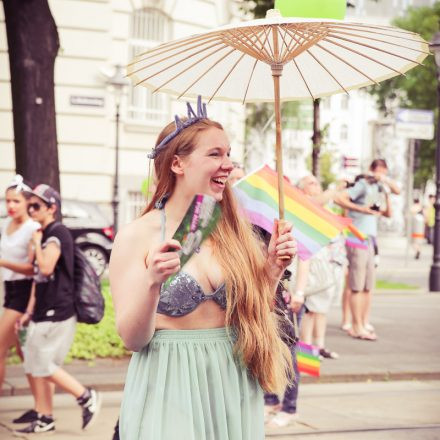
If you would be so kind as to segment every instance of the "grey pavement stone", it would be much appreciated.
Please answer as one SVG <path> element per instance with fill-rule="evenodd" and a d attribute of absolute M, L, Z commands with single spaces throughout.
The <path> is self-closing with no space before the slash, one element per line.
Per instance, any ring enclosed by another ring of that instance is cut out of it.
<path fill-rule="evenodd" d="M 373 295 L 372 320 L 380 339 L 376 342 L 354 340 L 340 330 L 341 314 L 340 306 L 336 305 L 332 308 L 328 316 L 327 347 L 339 353 L 340 359 L 323 361 L 321 365 L 322 374 L 319 381 L 385 380 L 418 378 L 423 379 L 440 379 L 440 340 L 437 335 L 440 334 L 440 293 L 427 293 L 426 289 L 421 288 L 414 291 L 396 291 L 383 290 Z M 419 261 L 405 257 L 406 241 L 401 237 L 381 237 L 379 241 L 381 260 L 378 272 L 378 278 L 390 281 L 397 281 L 420 286 L 426 285 L 431 262 L 432 248 L 426 245 L 423 249 L 422 257 Z M 88 362 L 75 361 L 65 368 L 86 385 L 94 385 L 103 390 L 121 390 L 124 382 L 128 360 L 97 359 L 91 367 Z M 3 393 L 29 393 L 21 366 L 9 366 L 7 370 L 7 384 Z M 316 381 L 317 379 L 303 376 L 303 383 Z"/>
<path fill-rule="evenodd" d="M 431 245 L 423 244 L 421 247 L 421 256 L 419 260 L 415 260 L 412 249 L 408 245 L 405 237 L 383 236 L 378 239 L 380 262 L 377 271 L 377 279 L 417 286 L 424 291 L 428 290 L 429 271 L 432 260 L 433 249 Z"/>
<path fill-rule="evenodd" d="M 299 400 L 299 421 L 294 425 L 279 429 L 268 429 L 266 439 L 315 439 L 319 440 L 348 439 L 362 440 L 379 439 L 390 439 L 402 440 L 411 439 L 424 440 L 440 438 L 440 381 L 400 381 L 392 382 L 317 384 L 309 384 L 301 386 Z M 104 392 L 103 408 L 98 422 L 88 431 L 82 432 L 80 428 L 80 414 L 79 409 L 71 396 L 63 395 L 55 395 L 55 412 L 57 432 L 53 435 L 37 435 L 40 440 L 59 438 L 63 440 L 76 440 L 82 438 L 93 440 L 110 440 L 118 414 L 122 392 Z M 11 440 L 15 438 L 12 433 L 13 426 L 10 420 L 32 405 L 32 398 L 27 396 L 0 397 L 0 439 Z M 35 438 L 25 436 L 21 438 Z"/>

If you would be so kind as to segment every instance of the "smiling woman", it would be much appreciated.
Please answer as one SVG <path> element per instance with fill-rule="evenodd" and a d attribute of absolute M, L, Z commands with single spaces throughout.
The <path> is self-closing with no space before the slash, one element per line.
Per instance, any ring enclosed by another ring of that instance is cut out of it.
<path fill-rule="evenodd" d="M 238 440 L 258 440 L 264 438 L 262 389 L 277 391 L 285 385 L 290 367 L 290 354 L 278 335 L 276 317 L 271 311 L 276 287 L 283 270 L 295 253 L 295 244 L 288 225 L 280 234 L 274 232 L 267 256 L 263 254 L 262 249 L 249 224 L 240 216 L 228 179 L 233 168 L 228 137 L 220 124 L 207 118 L 206 111 L 200 102 L 197 114 L 190 108 L 187 119 L 177 118 L 162 130 L 152 154 L 157 182 L 157 189 L 141 217 L 121 230 L 116 238 L 110 262 L 110 285 L 115 306 L 118 331 L 127 346 L 136 351 L 130 363 L 121 411 L 121 438 L 129 440 L 185 438 L 191 440 L 223 439 Z M 171 239 L 195 194 L 206 194 L 215 198 L 222 208 L 222 216 L 211 237 L 205 240 L 181 272 L 178 252 L 182 244 Z M 168 277 L 176 273 L 172 286 L 162 286 Z M 192 298 L 191 307 L 184 307 L 183 298 Z"/>

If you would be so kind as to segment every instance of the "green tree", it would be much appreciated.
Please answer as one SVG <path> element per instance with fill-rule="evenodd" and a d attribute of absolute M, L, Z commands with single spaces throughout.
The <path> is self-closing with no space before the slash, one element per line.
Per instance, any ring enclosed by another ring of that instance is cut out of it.
<path fill-rule="evenodd" d="M 313 154 L 306 159 L 306 166 L 309 171 L 316 176 L 318 176 L 324 190 L 326 190 L 330 184 L 336 181 L 336 176 L 332 170 L 333 166 L 337 160 L 334 153 L 330 148 L 328 136 L 329 134 L 330 125 L 326 124 L 320 131 L 319 156 L 318 170 L 313 168 L 317 166 L 313 159 Z"/>
<path fill-rule="evenodd" d="M 379 109 L 386 115 L 390 113 L 391 105 L 396 105 L 396 99 L 399 107 L 421 109 L 429 109 L 437 111 L 437 78 L 434 57 L 428 56 L 425 60 L 423 65 L 410 70 L 405 76 L 399 76 L 370 87 L 369 91 L 376 99 Z M 393 25 L 411 31 L 419 33 L 426 41 L 430 41 L 438 28 L 440 17 L 440 2 L 436 2 L 432 7 L 409 8 L 404 16 L 393 20 Z M 415 172 L 414 185 L 419 188 L 424 186 L 427 180 L 433 177 L 434 169 L 434 160 L 436 144 L 434 140 L 423 140 L 418 157 L 419 165 Z"/>
<path fill-rule="evenodd" d="M 245 144 L 248 145 L 250 131 L 250 127 L 261 129 L 269 120 L 273 112 L 273 105 L 264 104 L 247 104 L 247 110 Z M 319 104 L 320 100 L 316 100 L 314 104 L 314 119 L 316 122 L 314 126 L 312 159 L 313 164 L 312 168 L 315 175 L 319 176 L 319 159 L 321 140 L 321 133 L 319 129 Z M 274 0 L 243 0 L 241 7 L 245 12 L 251 14 L 256 18 L 264 18 L 267 10 L 274 8 Z M 298 117 L 298 113 L 299 107 L 298 103 L 292 102 L 282 104 L 281 110 L 284 121 Z M 245 147 L 245 156 L 247 153 L 247 147 Z"/>

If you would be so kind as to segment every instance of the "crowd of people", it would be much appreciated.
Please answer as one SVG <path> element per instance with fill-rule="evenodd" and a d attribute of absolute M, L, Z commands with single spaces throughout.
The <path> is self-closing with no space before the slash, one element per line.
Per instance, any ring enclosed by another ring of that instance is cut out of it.
<path fill-rule="evenodd" d="M 341 301 L 343 321 L 340 328 L 359 341 L 376 341 L 378 337 L 370 318 L 372 295 L 375 284 L 378 218 L 392 216 L 390 194 L 400 194 L 399 186 L 388 177 L 387 162 L 382 159 L 373 160 L 368 171 L 351 183 L 324 190 L 314 175 L 305 175 L 295 184 L 311 200 L 327 209 L 338 206 L 339 213 L 349 217 L 364 238 L 352 242 L 342 233 L 307 260 L 296 258 L 297 247 L 290 222 L 276 222 L 270 234 L 252 226 L 242 215 L 233 193 L 233 183 L 245 176 L 242 167 L 231 161 L 229 140 L 222 126 L 207 117 L 206 108 L 199 104 L 199 108 L 163 129 L 150 156 L 154 163 L 155 189 L 144 213 L 118 233 L 113 247 L 109 274 L 118 331 L 126 346 L 134 352 L 129 366 L 119 420 L 114 437 L 131 440 L 180 438 L 183 432 L 191 440 L 227 438 L 245 440 L 264 439 L 265 425 L 279 427 L 288 425 L 296 419 L 300 375 L 296 358 L 296 340 L 316 346 L 322 360 L 337 360 L 340 356 L 326 342 L 327 316 L 332 305 Z M 0 385 L 4 378 L 6 355 L 12 345 L 22 359 L 35 405 L 13 422 L 27 424 L 19 434 L 55 431 L 52 401 L 55 385 L 74 396 L 82 412 L 82 429 L 88 428 L 97 418 L 102 398 L 96 390 L 85 387 L 61 367 L 75 335 L 74 282 L 74 243 L 68 230 L 61 222 L 61 199 L 58 192 L 44 183 L 31 188 L 18 175 L 6 190 L 8 218 L 1 231 L 0 262 L 5 289 L 4 309 L 0 319 Z M 204 241 L 182 271 L 179 255 L 181 244 L 172 237 L 196 193 L 212 196 L 222 207 L 222 216 L 212 235 Z M 173 274 L 172 283 L 163 284 Z"/>
<path fill-rule="evenodd" d="M 2 228 L 0 246 L 0 265 L 5 294 L 2 314 L 0 318 L 0 389 L 4 381 L 6 356 L 13 345 L 23 362 L 25 373 L 34 398 L 34 406 L 12 421 L 17 424 L 25 424 L 24 428 L 18 428 L 17 433 L 24 434 L 52 432 L 56 429 L 53 414 L 53 396 L 56 386 L 75 397 L 82 414 L 82 429 L 89 427 L 95 420 L 100 408 L 101 398 L 97 391 L 85 387 L 61 367 L 75 336 L 76 318 L 74 306 L 74 241 L 69 231 L 61 222 L 61 199 L 59 193 L 48 185 L 41 184 L 32 189 L 18 174 L 7 188 L 5 195 L 8 217 Z"/>

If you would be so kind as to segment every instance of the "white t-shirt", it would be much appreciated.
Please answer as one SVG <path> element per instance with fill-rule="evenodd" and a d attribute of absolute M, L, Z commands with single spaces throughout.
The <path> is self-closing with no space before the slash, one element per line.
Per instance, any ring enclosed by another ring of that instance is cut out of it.
<path fill-rule="evenodd" d="M 41 228 L 41 225 L 31 219 L 29 219 L 21 225 L 19 229 L 8 235 L 7 230 L 12 218 L 7 218 L 3 226 L 0 242 L 0 258 L 11 262 L 24 263 L 28 262 L 28 255 L 29 245 L 33 232 Z M 10 270 L 3 267 L 1 269 L 3 281 L 8 281 L 24 279 L 31 277 Z"/>

